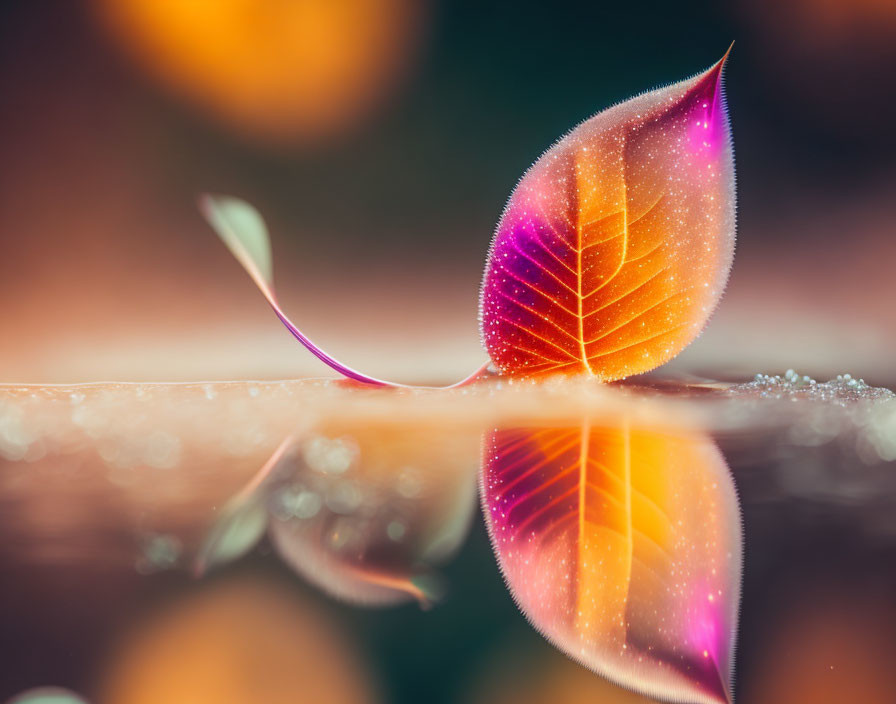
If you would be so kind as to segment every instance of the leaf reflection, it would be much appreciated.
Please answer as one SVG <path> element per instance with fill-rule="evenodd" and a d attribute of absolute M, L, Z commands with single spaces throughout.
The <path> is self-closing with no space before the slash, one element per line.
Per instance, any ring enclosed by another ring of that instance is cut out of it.
<path fill-rule="evenodd" d="M 231 501 L 209 533 L 196 565 L 198 572 L 246 553 L 266 531 L 280 556 L 305 579 L 338 598 L 355 603 L 380 606 L 414 600 L 427 607 L 441 591 L 432 569 L 455 553 L 467 535 L 475 510 L 477 433 L 424 424 L 417 427 L 381 421 L 360 425 L 332 424 L 300 437 L 285 440 L 250 485 Z"/>
<path fill-rule="evenodd" d="M 734 636 L 740 595 L 741 541 L 740 513 L 733 483 L 722 455 L 708 436 L 689 430 L 634 425 L 626 421 L 596 423 L 586 418 L 574 427 L 526 427 L 496 430 L 487 438 L 483 470 L 483 501 L 495 551 L 513 597 L 532 624 L 565 653 L 617 683 L 653 697 L 678 702 L 730 702 Z"/>

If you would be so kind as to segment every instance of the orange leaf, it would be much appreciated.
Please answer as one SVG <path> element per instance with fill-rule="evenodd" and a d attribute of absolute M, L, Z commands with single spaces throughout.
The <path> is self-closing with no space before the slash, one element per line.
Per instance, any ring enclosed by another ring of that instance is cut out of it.
<path fill-rule="evenodd" d="M 724 289 L 733 256 L 735 220 L 734 170 L 729 128 L 721 83 L 726 58 L 694 78 L 630 99 L 587 120 L 551 148 L 528 171 L 511 196 L 493 241 L 481 295 L 482 337 L 492 359 L 503 372 L 514 374 L 585 373 L 608 381 L 651 370 L 675 356 L 700 333 Z"/>
<path fill-rule="evenodd" d="M 594 425 L 587 419 L 574 428 L 532 427 L 495 431 L 487 442 L 482 493 L 493 545 L 512 594 L 527 618 L 559 648 L 601 675 L 641 693 L 671 701 L 706 704 L 730 701 L 734 636 L 739 602 L 741 561 L 740 514 L 733 483 L 721 454 L 707 437 L 689 431 L 642 427 Z"/>

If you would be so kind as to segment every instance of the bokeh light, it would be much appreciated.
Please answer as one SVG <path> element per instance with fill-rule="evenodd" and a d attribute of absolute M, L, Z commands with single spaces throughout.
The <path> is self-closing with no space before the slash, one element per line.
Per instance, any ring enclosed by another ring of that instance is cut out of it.
<path fill-rule="evenodd" d="M 336 136 L 361 121 L 390 93 L 412 64 L 409 58 L 419 45 L 424 4 L 410 0 L 300 0 L 289 2 L 275 0 L 95 0 L 98 15 L 113 37 L 144 69 L 182 97 L 194 103 L 242 135 L 276 141 L 305 141 Z"/>
<path fill-rule="evenodd" d="M 190 702 L 194 704 L 291 704 L 302 701 L 324 704 L 373 704 L 378 701 L 372 682 L 350 640 L 327 615 L 281 585 L 259 577 L 241 577 L 206 586 L 152 612 L 121 639 L 100 677 L 98 704 L 159 704 L 163 702 Z"/>

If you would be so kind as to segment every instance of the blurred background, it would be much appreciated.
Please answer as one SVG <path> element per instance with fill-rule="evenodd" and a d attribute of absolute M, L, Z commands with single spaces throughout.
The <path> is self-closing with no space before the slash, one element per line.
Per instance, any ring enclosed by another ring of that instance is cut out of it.
<path fill-rule="evenodd" d="M 896 5 L 888 0 L 740 0 L 722 3 L 425 2 L 421 0 L 190 0 L 102 0 L 40 3 L 6 0 L 0 4 L 0 253 L 0 356 L 3 381 L 164 380 L 295 377 L 329 372 L 291 339 L 197 213 L 195 199 L 204 190 L 238 195 L 256 204 L 271 225 L 278 287 L 284 306 L 325 349 L 370 373 L 405 380 L 453 380 L 483 361 L 476 321 L 478 286 L 493 227 L 516 180 L 542 151 L 579 120 L 635 93 L 691 75 L 714 62 L 736 40 L 726 82 L 736 144 L 739 210 L 738 249 L 729 289 L 706 333 L 674 363 L 680 369 L 746 374 L 795 367 L 824 377 L 845 371 L 876 381 L 892 379 L 896 282 L 889 274 L 896 254 L 896 88 Z"/>
<path fill-rule="evenodd" d="M 752 0 L 638 3 L 380 0 L 1 0 L 0 10 L 0 382 L 285 378 L 329 372 L 295 343 L 197 213 L 196 196 L 206 190 L 238 195 L 257 205 L 271 225 L 278 289 L 285 308 L 317 342 L 350 365 L 398 380 L 454 380 L 483 362 L 476 321 L 478 286 L 492 229 L 516 180 L 538 155 L 573 124 L 622 99 L 709 67 L 736 40 L 726 79 L 738 169 L 738 248 L 730 286 L 706 332 L 672 364 L 678 369 L 730 376 L 795 367 L 824 378 L 846 371 L 876 383 L 894 382 L 896 219 L 896 6 L 891 0 Z M 200 687 L 194 702 L 250 701 L 240 693 L 297 693 L 286 702 L 554 702 L 642 703 L 559 656 L 522 620 L 497 573 L 482 524 L 477 522 L 468 548 L 448 570 L 452 599 L 436 610 L 361 611 L 340 607 L 301 584 L 262 554 L 202 585 L 168 572 L 148 577 L 99 565 L 13 569 L 4 573 L 3 610 L 21 620 L 0 630 L 0 698 L 45 683 L 50 662 L 56 682 L 118 704 L 178 701 L 188 685 Z M 739 653 L 744 702 L 885 702 L 896 686 L 890 662 L 896 624 L 889 567 L 876 574 L 862 537 L 838 534 L 823 555 L 809 550 L 820 538 L 811 517 L 784 542 L 773 532 L 756 539 L 770 551 L 748 555 L 744 614 L 760 609 L 767 619 L 745 619 Z M 745 501 L 746 523 L 777 527 L 788 509 Z"/>

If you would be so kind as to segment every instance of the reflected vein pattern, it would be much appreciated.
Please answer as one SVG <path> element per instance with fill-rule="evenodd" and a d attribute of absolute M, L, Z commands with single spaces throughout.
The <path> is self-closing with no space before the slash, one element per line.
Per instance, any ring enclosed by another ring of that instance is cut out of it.
<path fill-rule="evenodd" d="M 721 454 L 708 438 L 692 431 L 596 426 L 585 419 L 578 427 L 522 428 L 495 431 L 488 439 L 484 463 L 483 500 L 493 545 L 511 592 L 528 619 L 558 647 L 593 670 L 640 693 L 670 701 L 706 704 L 730 701 L 734 636 L 739 602 L 741 559 L 740 515 L 733 483 Z"/>

